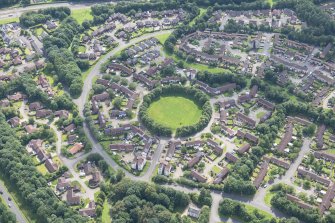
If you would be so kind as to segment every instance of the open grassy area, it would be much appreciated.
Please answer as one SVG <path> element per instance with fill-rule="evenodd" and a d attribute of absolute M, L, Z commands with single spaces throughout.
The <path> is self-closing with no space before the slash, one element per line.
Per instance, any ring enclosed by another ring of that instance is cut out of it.
<path fill-rule="evenodd" d="M 192 26 L 195 24 L 196 19 L 202 16 L 207 10 L 208 9 L 200 8 L 200 14 L 191 21 L 189 25 Z"/>
<path fill-rule="evenodd" d="M 161 44 L 164 44 L 166 40 L 167 40 L 170 35 L 170 33 L 166 33 L 164 34 L 160 34 L 156 36 L 155 36 L 159 41 Z"/>
<path fill-rule="evenodd" d="M 77 22 L 81 24 L 83 21 L 88 20 L 92 20 L 93 18 L 92 14 L 91 13 L 91 9 L 89 8 L 82 8 L 84 9 L 80 9 L 72 10 L 71 15 L 73 18 L 77 20 Z"/>
<path fill-rule="evenodd" d="M 103 205 L 103 208 L 101 218 L 101 222 L 104 223 L 110 223 L 111 221 L 110 211 L 110 207 L 107 201 L 106 199 Z"/>
<path fill-rule="evenodd" d="M 48 171 L 45 166 L 46 165 L 43 164 L 39 165 L 36 167 L 39 172 L 43 175 L 45 175 L 49 172 Z"/>
<path fill-rule="evenodd" d="M 258 119 L 259 119 L 266 113 L 262 111 L 262 112 L 257 113 L 256 116 Z"/>
<path fill-rule="evenodd" d="M 269 220 L 271 220 L 274 216 L 267 212 L 260 209 L 259 209 L 247 204 L 245 204 L 246 209 L 248 212 L 249 213 L 254 213 L 256 211 L 265 217 L 264 218 L 264 219 Z"/>
<path fill-rule="evenodd" d="M 201 115 L 201 111 L 195 103 L 191 100 L 184 97 L 171 96 L 169 97 L 163 97 L 157 101 L 153 102 L 149 107 L 147 111 L 149 116 L 156 122 L 172 129 L 172 130 L 176 130 L 178 128 L 183 126 L 192 125 L 196 123 L 200 120 Z"/>
<path fill-rule="evenodd" d="M 11 23 L 15 22 L 19 22 L 19 18 L 17 16 L 16 18 L 12 17 L 10 18 L 8 18 L 0 19 L 0 25 Z"/>

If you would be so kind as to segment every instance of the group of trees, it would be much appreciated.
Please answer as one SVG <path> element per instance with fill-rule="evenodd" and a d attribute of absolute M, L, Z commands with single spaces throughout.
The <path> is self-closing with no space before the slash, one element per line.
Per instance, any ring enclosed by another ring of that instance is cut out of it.
<path fill-rule="evenodd" d="M 256 223 L 258 222 L 279 223 L 299 223 L 298 219 L 294 218 L 286 219 L 285 218 L 281 219 L 274 218 L 270 218 L 266 216 L 259 211 L 257 209 L 251 212 L 246 207 L 243 203 L 229 199 L 230 198 L 224 198 L 220 204 L 219 209 L 219 214 L 222 216 L 230 217 L 234 217 L 240 219 L 244 222 Z"/>
<path fill-rule="evenodd" d="M 11 212 L 10 211 L 5 205 L 5 204 L 1 199 L 0 197 L 0 222 L 14 223 L 18 221 L 16 221 L 16 216 Z"/>
<path fill-rule="evenodd" d="M 219 87 L 226 83 L 236 83 L 238 87 L 238 88 L 242 89 L 246 87 L 247 83 L 247 77 L 241 75 L 237 75 L 230 73 L 212 73 L 205 71 L 206 72 L 201 72 L 197 73 L 197 77 L 196 78 L 201 81 L 204 82 L 213 87 Z"/>
<path fill-rule="evenodd" d="M 49 20 L 53 19 L 57 19 L 62 20 L 69 16 L 71 14 L 71 10 L 69 8 L 65 7 L 56 7 L 58 8 L 53 8 L 41 9 L 36 12 L 34 11 L 30 11 L 25 13 L 20 16 L 20 22 L 23 26 L 27 27 L 31 27 L 40 24 L 44 23 Z"/>
<path fill-rule="evenodd" d="M 112 185 L 110 189 L 111 193 L 110 197 L 113 204 L 112 210 L 113 214 L 113 221 L 118 222 L 168 222 L 172 223 L 187 222 L 193 222 L 187 217 L 181 217 L 180 214 L 172 213 L 174 212 L 185 209 L 191 200 L 187 194 L 169 188 L 158 186 L 144 182 L 135 182 L 128 179 L 124 179 L 116 185 Z"/>
<path fill-rule="evenodd" d="M 71 17 L 67 17 L 62 23 L 60 27 L 51 35 L 43 39 L 43 43 L 47 58 L 49 63 L 47 65 L 46 69 L 56 77 L 57 77 L 57 81 L 62 82 L 64 85 L 69 87 L 69 91 L 72 97 L 77 97 L 81 94 L 83 85 L 81 74 L 81 70 L 78 66 L 77 61 L 75 60 L 73 55 L 68 49 L 70 46 L 74 37 L 81 31 L 81 26 Z"/>
<path fill-rule="evenodd" d="M 286 198 L 286 194 L 282 192 L 278 192 L 271 200 L 271 205 L 273 206 L 284 213 L 297 218 L 302 221 L 306 222 L 310 222 L 317 223 L 322 222 L 322 218 L 319 213 L 317 209 L 307 209 L 301 208 L 295 203 L 290 201 Z"/>
<path fill-rule="evenodd" d="M 208 96 L 198 89 L 186 87 L 179 85 L 167 85 L 169 86 L 159 87 L 155 89 L 150 93 L 148 95 L 144 96 L 142 105 L 140 105 L 139 116 L 141 120 L 152 133 L 153 131 L 156 135 L 163 136 L 171 136 L 172 130 L 169 128 L 157 123 L 148 116 L 147 111 L 151 103 L 157 100 L 162 96 L 181 95 L 190 99 L 194 101 L 202 110 L 202 114 L 199 122 L 194 125 L 181 127 L 176 130 L 176 135 L 182 137 L 191 135 L 204 128 L 209 122 L 211 118 L 212 113 L 212 109 L 209 101 Z"/>
<path fill-rule="evenodd" d="M 31 158 L 27 153 L 25 149 L 21 144 L 15 133 L 15 129 L 12 129 L 6 121 L 4 115 L 0 114 L 0 129 L 1 133 L 0 138 L 1 143 L 0 150 L 0 168 L 5 180 L 9 182 L 14 190 L 16 190 L 23 202 L 29 207 L 31 212 L 35 214 L 37 222 L 59 222 L 57 223 L 66 222 L 87 222 L 87 219 L 81 216 L 70 208 L 69 208 L 55 196 L 54 192 L 50 189 L 44 177 L 37 171 Z"/>
<path fill-rule="evenodd" d="M 325 12 L 311 1 L 309 0 L 284 0 L 276 2 L 275 8 L 289 8 L 295 11 L 298 17 L 303 21 L 307 22 L 308 27 L 304 27 L 300 32 L 294 29 L 287 29 L 283 32 L 288 35 L 289 38 L 311 44 L 323 46 L 330 42 L 334 42 L 335 26 L 335 21 Z"/>

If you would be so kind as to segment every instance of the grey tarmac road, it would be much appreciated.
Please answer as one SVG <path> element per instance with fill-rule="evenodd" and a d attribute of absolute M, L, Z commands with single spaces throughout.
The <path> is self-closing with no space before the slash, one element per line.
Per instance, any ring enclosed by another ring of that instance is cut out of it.
<path fill-rule="evenodd" d="M 25 223 L 27 222 L 26 219 L 21 211 L 18 207 L 14 201 L 13 203 L 13 198 L 8 191 L 4 184 L 0 181 L 0 191 L 2 192 L 1 196 L 4 202 L 5 203 L 7 204 L 10 211 L 15 214 L 17 222 L 20 223 Z M 10 205 L 11 207 L 8 206 Z"/>

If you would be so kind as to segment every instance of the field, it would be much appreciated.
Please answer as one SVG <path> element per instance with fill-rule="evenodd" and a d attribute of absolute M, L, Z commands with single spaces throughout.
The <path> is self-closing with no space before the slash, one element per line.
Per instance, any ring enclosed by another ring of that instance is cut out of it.
<path fill-rule="evenodd" d="M 183 97 L 163 97 L 157 101 L 152 103 L 149 107 L 147 111 L 149 116 L 156 122 L 172 129 L 172 130 L 176 130 L 178 128 L 183 126 L 192 125 L 196 123 L 200 120 L 201 111 L 198 107 L 193 101 Z"/>
<path fill-rule="evenodd" d="M 83 21 L 88 20 L 92 20 L 93 18 L 93 16 L 91 14 L 91 9 L 89 8 L 82 8 L 84 9 L 80 9 L 72 10 L 71 15 L 74 19 L 76 19 L 79 24 L 82 24 Z"/>
<path fill-rule="evenodd" d="M 8 18 L 0 19 L 0 25 L 11 23 L 15 22 L 19 22 L 19 18 L 15 17 L 17 18 L 11 17 L 13 18 Z"/>
<path fill-rule="evenodd" d="M 162 45 L 163 45 L 170 35 L 170 33 L 166 33 L 162 34 L 155 36 L 159 41 Z"/>

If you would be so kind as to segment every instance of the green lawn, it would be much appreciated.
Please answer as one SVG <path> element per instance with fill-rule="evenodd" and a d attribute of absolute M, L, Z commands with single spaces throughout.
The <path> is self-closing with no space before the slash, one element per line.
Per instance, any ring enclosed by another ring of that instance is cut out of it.
<path fill-rule="evenodd" d="M 48 171 L 45 166 L 44 164 L 41 164 L 36 167 L 39 172 L 43 175 L 45 175 L 49 172 Z"/>
<path fill-rule="evenodd" d="M 8 18 L 0 19 L 0 25 L 11 23 L 15 22 L 19 22 L 19 18 L 17 16 L 16 18 L 12 17 L 10 18 Z"/>
<path fill-rule="evenodd" d="M 270 221 L 270 220 L 275 217 L 271 214 L 263 210 L 259 209 L 247 204 L 244 204 L 246 209 L 249 213 L 254 213 L 254 211 L 259 211 L 257 212 L 264 216 L 264 219 L 266 219 Z"/>
<path fill-rule="evenodd" d="M 265 196 L 264 199 L 265 204 L 270 207 L 271 206 L 271 202 L 270 204 L 272 198 L 275 194 L 275 193 L 268 191 L 267 191 Z"/>
<path fill-rule="evenodd" d="M 258 119 L 259 119 L 266 113 L 262 111 L 262 112 L 257 113 L 256 116 Z"/>
<path fill-rule="evenodd" d="M 103 208 L 101 218 L 101 222 L 104 223 L 110 223 L 111 221 L 110 211 L 110 207 L 107 201 L 106 199 L 103 205 Z"/>
<path fill-rule="evenodd" d="M 162 34 L 155 36 L 159 41 L 161 44 L 164 44 L 166 40 L 167 40 L 170 35 L 170 33 L 164 33 L 166 34 Z"/>
<path fill-rule="evenodd" d="M 91 9 L 89 8 L 82 8 L 84 9 L 80 9 L 72 10 L 71 12 L 71 16 L 75 19 L 76 19 L 78 23 L 82 24 L 83 21 L 88 20 L 92 20 L 93 18 L 93 16 L 91 14 Z"/>
<path fill-rule="evenodd" d="M 201 111 L 195 103 L 191 100 L 184 97 L 174 96 L 168 97 L 162 97 L 157 101 L 153 102 L 149 107 L 147 111 L 149 116 L 156 122 L 172 129 L 172 130 L 176 130 L 178 128 L 183 126 L 192 125 L 196 123 L 200 120 L 201 115 Z"/>
<path fill-rule="evenodd" d="M 191 21 L 189 25 L 192 26 L 195 24 L 196 19 L 202 16 L 207 10 L 208 9 L 200 8 L 200 14 Z"/>
<path fill-rule="evenodd" d="M 35 28 L 36 35 L 39 36 L 43 33 L 44 29 L 43 31 L 43 28 L 37 28 L 36 30 Z"/>
<path fill-rule="evenodd" d="M 221 171 L 221 170 L 218 166 L 214 165 L 216 166 L 213 166 L 212 171 L 216 174 L 220 173 Z"/>
<path fill-rule="evenodd" d="M 86 47 L 84 45 L 80 45 L 78 49 L 80 53 L 85 53 L 86 51 Z"/>

